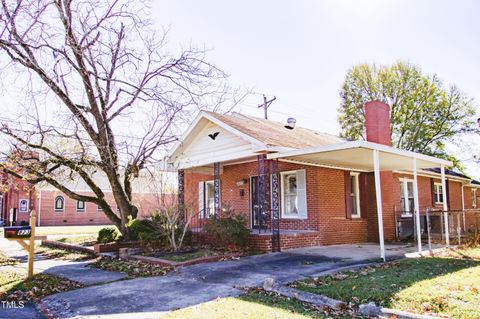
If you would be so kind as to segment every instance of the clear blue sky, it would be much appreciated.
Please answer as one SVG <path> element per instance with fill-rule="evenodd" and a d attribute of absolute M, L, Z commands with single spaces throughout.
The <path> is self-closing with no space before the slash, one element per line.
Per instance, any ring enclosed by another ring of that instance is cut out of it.
<path fill-rule="evenodd" d="M 191 43 L 213 49 L 208 58 L 230 74 L 232 83 L 252 87 L 260 94 L 250 97 L 239 110 L 262 117 L 262 112 L 254 107 L 262 101 L 261 93 L 266 93 L 269 97 L 276 95 L 278 100 L 272 105 L 270 114 L 271 118 L 283 121 L 289 116 L 294 116 L 300 125 L 332 133 L 338 133 L 337 112 L 341 84 L 348 69 L 359 63 L 391 64 L 397 60 L 406 60 L 419 66 L 427 73 L 436 73 L 446 84 L 455 84 L 478 102 L 480 98 L 480 40 L 480 1 L 348 0 L 250 1 L 189 0 L 165 1 L 154 0 L 152 16 L 159 26 L 170 26 L 169 44 L 174 45 Z"/>

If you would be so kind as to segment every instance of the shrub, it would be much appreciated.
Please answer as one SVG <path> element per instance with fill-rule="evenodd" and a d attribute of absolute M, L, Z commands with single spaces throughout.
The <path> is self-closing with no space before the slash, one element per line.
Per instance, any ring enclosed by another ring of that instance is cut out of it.
<path fill-rule="evenodd" d="M 233 210 L 223 211 L 223 216 L 209 219 L 203 229 L 207 235 L 211 236 L 216 245 L 222 247 L 234 246 L 237 248 L 245 248 L 250 231 L 245 225 L 246 223 L 245 217 L 241 214 L 236 214 Z"/>
<path fill-rule="evenodd" d="M 97 241 L 97 242 L 107 244 L 105 243 L 110 243 L 121 239 L 121 235 L 120 233 L 116 228 L 112 227 L 107 227 L 101 229 L 98 234 Z"/>
<path fill-rule="evenodd" d="M 132 232 L 133 238 L 139 240 L 144 249 L 149 251 L 154 250 L 167 246 L 167 239 L 166 234 L 164 228 L 164 220 L 158 215 L 153 215 L 148 219 L 134 219 L 130 218 L 126 226 Z"/>

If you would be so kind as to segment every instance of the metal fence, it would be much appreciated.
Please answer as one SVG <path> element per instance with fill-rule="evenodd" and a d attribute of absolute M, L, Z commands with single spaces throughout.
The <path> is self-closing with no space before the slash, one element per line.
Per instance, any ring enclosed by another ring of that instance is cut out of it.
<path fill-rule="evenodd" d="M 478 238 L 480 231 L 480 209 L 454 210 L 450 210 L 446 211 L 428 208 L 426 208 L 420 211 L 420 233 L 423 240 L 428 240 L 428 243 L 456 244 L 460 245 L 473 238 Z M 415 211 L 409 212 L 395 211 L 396 236 L 397 240 L 404 241 L 416 241 L 417 236 Z M 445 227 L 446 221 L 448 224 L 448 229 Z"/>

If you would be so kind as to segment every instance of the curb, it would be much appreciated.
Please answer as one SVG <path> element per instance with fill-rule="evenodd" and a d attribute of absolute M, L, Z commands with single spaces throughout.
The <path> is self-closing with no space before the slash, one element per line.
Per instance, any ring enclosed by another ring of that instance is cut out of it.
<path fill-rule="evenodd" d="M 399 310 L 387 308 L 381 308 L 381 315 L 389 316 L 386 318 L 394 317 L 400 319 L 445 319 L 445 317 L 438 317 L 434 316 L 417 314 Z M 451 317 L 446 317 L 449 318 Z"/>
<path fill-rule="evenodd" d="M 92 249 L 84 246 L 73 244 L 64 243 L 56 241 L 50 240 L 41 240 L 41 245 L 48 247 L 58 248 L 63 249 L 85 253 L 93 255 L 96 255 L 95 251 Z"/>
<path fill-rule="evenodd" d="M 239 257 L 242 255 L 237 253 L 237 254 L 220 255 L 203 257 L 198 258 L 182 262 L 177 262 L 159 258 L 139 255 L 133 255 L 128 258 L 130 259 L 139 260 L 147 263 L 159 265 L 176 268 L 186 266 L 197 264 L 213 262 L 219 261 L 223 259 L 234 258 Z"/>

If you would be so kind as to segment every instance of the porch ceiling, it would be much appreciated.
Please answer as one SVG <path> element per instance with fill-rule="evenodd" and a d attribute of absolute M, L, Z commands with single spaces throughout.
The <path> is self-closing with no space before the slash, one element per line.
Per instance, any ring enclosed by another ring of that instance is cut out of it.
<path fill-rule="evenodd" d="M 420 169 L 437 167 L 441 165 L 447 166 L 451 166 L 453 162 L 418 153 L 406 151 L 391 147 L 374 143 L 363 141 L 353 141 L 340 144 L 327 146 L 306 148 L 297 150 L 268 154 L 266 158 L 283 160 L 314 165 L 330 166 L 355 170 L 368 171 L 374 171 L 373 150 L 379 150 L 380 170 L 413 170 L 413 159 L 416 158 L 416 168 Z"/>

